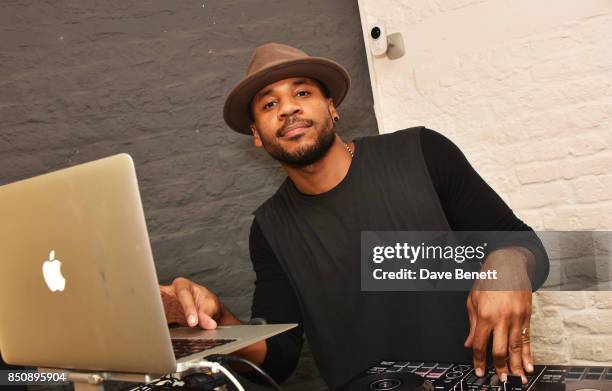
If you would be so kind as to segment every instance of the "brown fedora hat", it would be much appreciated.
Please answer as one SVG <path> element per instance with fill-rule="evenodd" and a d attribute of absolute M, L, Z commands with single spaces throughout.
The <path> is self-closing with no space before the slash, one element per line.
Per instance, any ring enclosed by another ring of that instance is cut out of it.
<path fill-rule="evenodd" d="M 298 77 L 309 77 L 317 80 L 326 86 L 336 107 L 342 102 L 350 86 L 350 76 L 344 67 L 334 61 L 320 57 L 311 57 L 301 50 L 287 45 L 276 43 L 268 43 L 256 48 L 247 69 L 246 75 L 231 91 L 226 98 L 223 111 L 224 120 L 231 129 L 243 134 L 251 134 L 250 126 L 251 122 L 249 113 L 251 100 L 258 91 L 268 85 L 287 78 Z"/>

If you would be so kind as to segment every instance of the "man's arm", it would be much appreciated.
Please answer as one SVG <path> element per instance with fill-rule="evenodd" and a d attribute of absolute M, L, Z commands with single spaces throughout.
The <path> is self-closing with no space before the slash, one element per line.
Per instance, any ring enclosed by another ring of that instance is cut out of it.
<path fill-rule="evenodd" d="M 424 128 L 421 132 L 421 148 L 431 179 L 452 230 L 471 231 L 529 231 L 520 235 L 509 235 L 521 239 L 501 242 L 488 255 L 482 269 L 509 270 L 515 279 L 512 290 L 503 291 L 476 283 L 466 302 L 470 321 L 470 332 L 464 345 L 473 349 L 474 357 L 474 366 L 478 375 L 482 375 L 486 366 L 486 347 L 491 333 L 493 333 L 493 359 L 498 376 L 503 379 L 509 372 L 505 359 L 510 358 L 510 368 L 513 374 L 521 375 L 525 384 L 524 368 L 530 373 L 534 368 L 528 336 L 531 308 L 531 290 L 541 285 L 547 277 L 549 264 L 547 255 L 540 241 L 531 228 L 521 221 L 487 183 L 476 172 L 456 145 L 437 132 Z"/>

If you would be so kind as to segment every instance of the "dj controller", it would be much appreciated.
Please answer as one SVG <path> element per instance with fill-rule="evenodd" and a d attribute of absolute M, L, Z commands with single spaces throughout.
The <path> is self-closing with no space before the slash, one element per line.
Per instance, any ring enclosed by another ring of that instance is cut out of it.
<path fill-rule="evenodd" d="M 485 376 L 477 378 L 471 365 L 466 364 L 408 361 L 381 361 L 342 387 L 339 391 L 503 391 L 612 391 L 612 367 L 599 367 L 548 365 L 535 365 L 534 372 L 527 375 L 528 381 L 527 385 L 522 385 L 520 376 L 509 376 L 507 381 L 502 383 L 495 373 L 494 368 L 489 368 Z"/>

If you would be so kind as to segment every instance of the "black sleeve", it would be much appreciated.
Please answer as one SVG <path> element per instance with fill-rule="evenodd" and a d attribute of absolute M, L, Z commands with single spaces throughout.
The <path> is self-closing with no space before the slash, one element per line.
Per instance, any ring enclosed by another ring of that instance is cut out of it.
<path fill-rule="evenodd" d="M 529 226 L 519 219 L 501 198 L 480 176 L 473 168 L 459 148 L 450 140 L 441 134 L 427 128 L 423 128 L 420 133 L 421 148 L 426 165 L 448 221 L 452 230 L 459 231 L 530 231 L 529 236 L 521 235 L 524 239 L 517 243 L 511 243 L 528 248 L 534 255 L 536 259 L 536 267 L 535 280 L 531 282 L 534 290 L 540 287 L 547 278 L 549 269 L 549 260 L 541 241 Z"/>
<path fill-rule="evenodd" d="M 261 367 L 279 383 L 288 378 L 297 365 L 303 343 L 303 334 L 302 317 L 294 291 L 274 253 L 255 219 L 254 219 L 250 230 L 249 245 L 250 255 L 256 277 L 252 308 L 252 318 L 263 318 L 269 323 L 298 323 L 298 327 L 267 339 L 267 354 Z M 255 380 L 254 376 L 250 376 L 251 380 Z"/>

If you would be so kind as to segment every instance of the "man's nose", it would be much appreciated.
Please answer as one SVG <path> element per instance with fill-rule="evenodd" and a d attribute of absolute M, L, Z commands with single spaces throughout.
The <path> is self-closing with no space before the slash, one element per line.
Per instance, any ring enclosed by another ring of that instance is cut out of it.
<path fill-rule="evenodd" d="M 287 116 L 288 117 L 301 113 L 302 110 L 300 105 L 294 100 L 293 99 L 289 99 L 289 100 L 284 101 L 281 106 L 279 112 L 279 117 L 281 120 L 285 120 Z"/>

